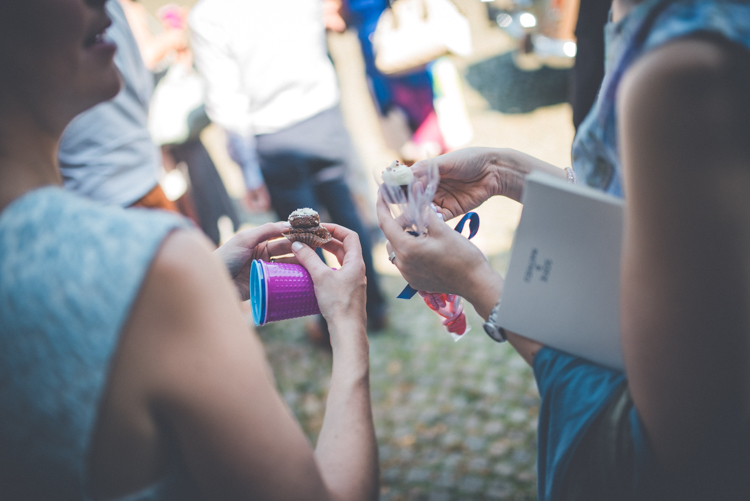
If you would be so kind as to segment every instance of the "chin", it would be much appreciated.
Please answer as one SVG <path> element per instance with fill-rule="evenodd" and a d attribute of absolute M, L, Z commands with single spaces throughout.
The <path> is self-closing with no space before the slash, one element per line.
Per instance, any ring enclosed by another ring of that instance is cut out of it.
<path fill-rule="evenodd" d="M 107 79 L 107 83 L 104 87 L 107 89 L 102 92 L 107 96 L 101 100 L 105 101 L 114 98 L 120 91 L 124 83 L 120 74 L 116 69 L 113 74 L 109 75 Z"/>
<path fill-rule="evenodd" d="M 114 98 L 120 91 L 123 84 L 119 72 L 113 71 L 96 80 L 96 86 L 92 86 L 86 94 L 86 110 L 96 105 Z"/>

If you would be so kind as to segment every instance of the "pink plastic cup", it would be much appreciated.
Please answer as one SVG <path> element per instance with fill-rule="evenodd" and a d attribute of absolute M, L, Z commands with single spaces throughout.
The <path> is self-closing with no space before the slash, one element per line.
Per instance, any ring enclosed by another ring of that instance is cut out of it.
<path fill-rule="evenodd" d="M 296 264 L 279 263 L 254 260 L 251 266 L 250 288 L 253 317 L 256 325 L 263 325 L 270 322 L 318 314 L 320 313 L 311 277 L 305 268 Z"/>

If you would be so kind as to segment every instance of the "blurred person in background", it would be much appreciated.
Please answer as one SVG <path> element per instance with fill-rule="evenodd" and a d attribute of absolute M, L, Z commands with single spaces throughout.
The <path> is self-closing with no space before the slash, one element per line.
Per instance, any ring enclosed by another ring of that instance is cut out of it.
<path fill-rule="evenodd" d="M 372 38 L 381 15 L 390 5 L 389 0 L 340 0 L 341 12 L 356 30 L 364 59 L 366 74 L 372 95 L 379 113 L 383 117 L 397 109 L 405 114 L 412 137 L 401 149 L 400 153 L 409 163 L 443 153 L 448 150 L 440 129 L 435 109 L 432 76 L 426 68 L 419 69 L 404 75 L 385 75 L 376 68 Z M 329 15 L 331 29 L 338 31 L 340 25 L 335 16 Z M 334 10 L 334 4 L 328 8 Z M 328 0 L 333 3 L 338 0 Z"/>
<path fill-rule="evenodd" d="M 231 224 L 231 229 L 236 230 L 240 224 L 239 217 L 213 161 L 200 138 L 201 131 L 210 124 L 203 103 L 204 88 L 202 80 L 194 71 L 192 52 L 186 44 L 187 10 L 174 4 L 166 4 L 157 13 L 158 19 L 150 14 L 143 5 L 134 0 L 120 0 L 145 65 L 155 76 L 157 81 L 150 105 L 149 129 L 154 141 L 161 146 L 163 166 L 169 175 L 187 176 L 185 193 L 176 202 L 181 212 L 195 220 L 210 239 L 217 245 L 221 242 L 220 219 L 225 216 Z"/>
<path fill-rule="evenodd" d="M 414 174 L 419 177 L 431 163 L 442 175 L 434 201 L 446 221 L 471 210 L 493 196 L 506 196 L 520 202 L 525 174 L 538 170 L 564 180 L 579 181 L 626 200 L 620 291 L 620 328 L 626 372 L 614 371 L 506 331 L 496 314 L 504 283 L 478 248 L 432 214 L 427 234 L 414 239 L 394 220 L 382 198 L 378 202 L 379 221 L 395 255 L 394 263 L 413 288 L 464 296 L 487 321 L 488 332 L 507 339 L 533 368 L 541 399 L 538 429 L 538 495 L 540 500 L 750 500 L 750 293 L 750 109 L 750 3 L 738 0 L 615 0 L 607 29 L 607 71 L 595 106 L 580 126 L 573 145 L 573 173 L 511 149 L 469 148 L 415 164 Z"/>
<path fill-rule="evenodd" d="M 64 129 L 75 115 L 118 94 L 121 82 L 113 60 L 116 49 L 103 35 L 109 24 L 104 0 L 6 0 L 0 3 L 0 445 L 0 483 L 3 499 L 24 500 L 118 499 L 164 501 L 244 499 L 375 500 L 378 495 L 377 449 L 369 397 L 368 342 L 365 329 L 365 276 L 358 235 L 338 225 L 327 225 L 334 239 L 325 246 L 339 259 L 338 271 L 329 269 L 308 246 L 279 238 L 288 223 L 271 223 L 239 234 L 213 254 L 206 239 L 190 229 L 183 218 L 161 211 L 130 210 L 98 204 L 62 189 L 56 149 Z M 238 299 L 247 299 L 249 262 L 291 253 L 310 271 L 320 309 L 329 322 L 334 362 L 325 416 L 315 451 L 277 391 L 260 342 L 245 322 Z"/>
<path fill-rule="evenodd" d="M 207 82 L 206 107 L 210 119 L 227 131 L 230 154 L 242 169 L 247 189 L 246 203 L 252 210 L 263 211 L 272 206 L 278 217 L 284 219 L 297 208 L 309 207 L 329 216 L 332 221 L 353 230 L 360 236 L 367 273 L 367 310 L 369 327 L 377 332 L 387 323 L 386 305 L 372 261 L 370 237 L 357 210 L 345 176 L 357 158 L 339 106 L 339 90 L 333 66 L 327 54 L 322 0 L 294 0 L 286 2 L 272 2 L 261 0 L 200 0 L 191 11 L 189 21 L 196 66 Z"/>
<path fill-rule="evenodd" d="M 166 209 L 176 211 L 178 207 L 166 196 L 159 183 L 162 162 L 161 153 L 153 142 L 148 129 L 149 106 L 154 86 L 153 75 L 144 64 L 137 42 L 130 29 L 121 3 L 117 0 L 107 0 L 106 5 L 107 13 L 114 23 L 106 35 L 120 48 L 115 55 L 115 63 L 123 81 L 122 90 L 112 99 L 102 103 L 77 116 L 66 129 L 61 140 L 59 151 L 60 169 L 66 189 L 101 203 L 126 207 L 137 206 Z M 167 38 L 148 56 L 153 59 L 162 58 L 168 51 L 185 48 L 187 40 L 183 34 Z"/>
<path fill-rule="evenodd" d="M 604 74 L 605 51 L 604 28 L 607 23 L 612 2 L 608 0 L 581 0 L 575 32 L 577 47 L 575 62 L 572 72 L 572 90 L 571 103 L 573 110 L 573 121 L 576 131 L 591 109 L 596 99 Z"/>

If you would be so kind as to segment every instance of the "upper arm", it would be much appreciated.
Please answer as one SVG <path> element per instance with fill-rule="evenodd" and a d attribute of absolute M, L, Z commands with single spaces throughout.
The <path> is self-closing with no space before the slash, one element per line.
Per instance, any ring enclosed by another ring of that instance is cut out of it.
<path fill-rule="evenodd" d="M 259 340 L 248 328 L 225 270 L 206 245 L 187 232 L 178 232 L 168 238 L 148 274 L 123 337 L 114 378 L 142 397 L 154 420 L 165 427 L 159 432 L 175 438 L 180 453 L 207 499 L 257 498 L 262 499 L 328 499 L 309 442 L 275 389 Z"/>
<path fill-rule="evenodd" d="M 668 468 L 678 468 L 687 457 L 708 447 L 708 441 L 719 447 L 724 437 L 708 437 L 708 428 L 733 415 L 739 420 L 747 416 L 746 402 L 750 383 L 747 375 L 750 292 L 750 90 L 750 55 L 723 42 L 699 37 L 677 41 L 648 53 L 626 73 L 618 97 L 620 154 L 624 167 L 627 217 L 623 259 L 621 313 L 623 347 L 631 393 L 661 462 Z"/>

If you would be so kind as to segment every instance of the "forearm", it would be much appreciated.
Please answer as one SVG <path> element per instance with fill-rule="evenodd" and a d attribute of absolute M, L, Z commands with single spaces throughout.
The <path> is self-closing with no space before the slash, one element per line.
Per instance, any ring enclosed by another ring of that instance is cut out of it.
<path fill-rule="evenodd" d="M 370 399 L 368 349 L 364 323 L 352 321 L 330 324 L 332 339 L 338 339 L 341 346 L 334 346 L 334 357 L 331 382 L 324 420 L 315 452 L 316 459 L 325 483 L 335 500 L 376 500 L 379 494 L 378 455 Z"/>
<path fill-rule="evenodd" d="M 177 49 L 177 44 L 173 35 L 166 33 L 161 36 L 152 36 L 147 40 L 139 41 L 139 46 L 144 64 L 149 70 L 154 70 L 158 63 L 168 55 L 172 51 Z"/>
<path fill-rule="evenodd" d="M 504 148 L 499 150 L 500 154 L 504 160 L 500 163 L 504 163 L 525 175 L 537 171 L 541 171 L 564 179 L 566 175 L 562 167 L 554 165 L 522 152 L 512 149 Z"/>
<path fill-rule="evenodd" d="M 562 179 L 567 179 L 564 169 L 519 151 L 507 148 L 500 149 L 493 149 L 488 153 L 489 159 L 497 172 L 498 177 L 504 181 L 498 184 L 502 194 L 520 203 L 523 190 L 523 183 L 526 176 L 532 172 L 540 171 Z"/>

